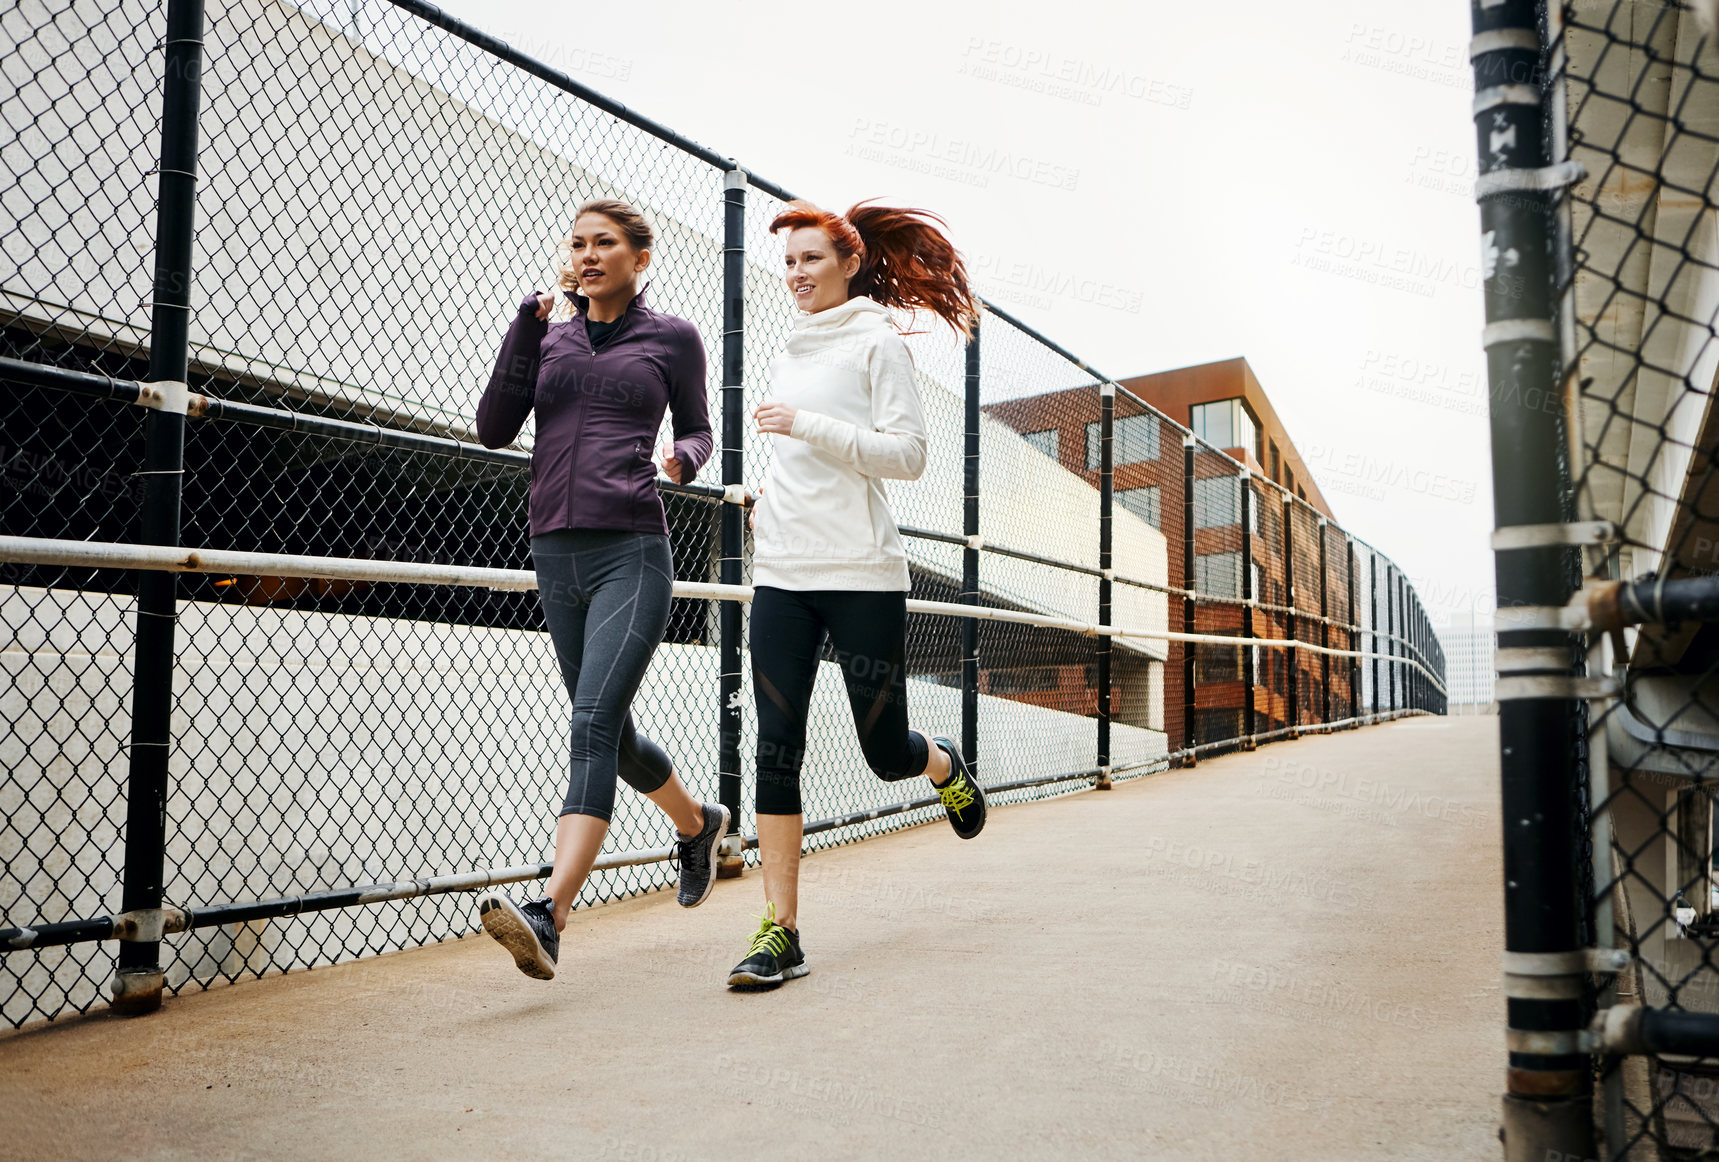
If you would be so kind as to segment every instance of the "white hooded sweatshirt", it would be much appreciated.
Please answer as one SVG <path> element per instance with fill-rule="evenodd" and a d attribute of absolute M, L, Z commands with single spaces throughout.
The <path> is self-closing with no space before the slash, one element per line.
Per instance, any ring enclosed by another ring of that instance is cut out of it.
<path fill-rule="evenodd" d="M 754 517 L 753 584 L 793 590 L 905 591 L 911 588 L 906 556 L 881 480 L 919 478 L 926 466 L 926 436 L 912 360 L 885 307 L 861 296 L 818 313 L 799 315 L 786 349 L 772 366 L 772 397 L 798 409 L 791 436 L 774 435 L 774 456 Z"/>

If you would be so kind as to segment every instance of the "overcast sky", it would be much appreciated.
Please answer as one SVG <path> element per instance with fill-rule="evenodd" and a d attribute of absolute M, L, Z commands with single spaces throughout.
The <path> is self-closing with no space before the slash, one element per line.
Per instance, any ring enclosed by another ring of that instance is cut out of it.
<path fill-rule="evenodd" d="M 944 215 L 986 294 L 1114 378 L 1243 355 L 1253 367 L 1341 523 L 1404 566 L 1433 614 L 1491 608 L 1491 503 L 1470 99 L 1467 6 L 1459 3 L 1283 3 L 895 2 L 832 6 L 714 5 L 705 0 L 638 0 L 624 9 L 510 0 L 445 0 L 444 7 L 795 192 L 837 208 L 873 196 L 929 207 Z M 1001 175 L 963 160 L 1008 150 L 1022 176 Z"/>

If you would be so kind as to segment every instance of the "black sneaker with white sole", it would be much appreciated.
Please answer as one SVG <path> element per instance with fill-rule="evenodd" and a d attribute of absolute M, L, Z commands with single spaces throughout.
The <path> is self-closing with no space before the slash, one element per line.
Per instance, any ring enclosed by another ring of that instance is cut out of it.
<path fill-rule="evenodd" d="M 729 825 L 730 813 L 726 807 L 706 803 L 702 805 L 704 825 L 698 835 L 691 838 L 678 838 L 676 846 L 679 865 L 678 903 L 685 908 L 697 907 L 708 898 L 715 882 L 716 853 Z"/>
<path fill-rule="evenodd" d="M 946 752 L 951 762 L 951 775 L 943 785 L 933 785 L 945 807 L 951 825 L 958 837 L 968 839 L 975 837 L 983 828 L 986 822 L 987 806 L 984 791 L 972 776 L 959 750 L 951 740 L 937 736 L 932 741 Z"/>
<path fill-rule="evenodd" d="M 545 896 L 522 905 L 515 903 L 505 892 L 493 891 L 480 895 L 478 903 L 481 923 L 486 931 L 512 954 L 520 971 L 534 978 L 548 980 L 555 976 L 559 945 L 559 935 L 553 922 L 551 897 Z"/>
<path fill-rule="evenodd" d="M 768 905 L 759 929 L 752 939 L 747 957 L 731 971 L 727 983 L 732 990 L 751 991 L 777 988 L 786 981 L 808 975 L 809 969 L 799 943 L 798 934 L 775 922 L 773 905 Z"/>

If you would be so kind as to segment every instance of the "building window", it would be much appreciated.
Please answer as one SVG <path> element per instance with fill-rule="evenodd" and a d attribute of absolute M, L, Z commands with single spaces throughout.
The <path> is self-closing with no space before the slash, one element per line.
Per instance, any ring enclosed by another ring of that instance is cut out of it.
<path fill-rule="evenodd" d="M 1159 459 L 1159 436 L 1157 416 L 1146 415 L 1115 418 L 1113 432 L 1113 465 L 1119 465 L 1146 462 Z M 1088 470 L 1098 471 L 1101 465 L 1101 425 L 1098 421 L 1086 424 L 1086 457 Z"/>
<path fill-rule="evenodd" d="M 1234 598 L 1240 596 L 1241 562 L 1240 553 L 1234 551 L 1199 555 L 1195 559 L 1195 591 L 1208 596 Z"/>
<path fill-rule="evenodd" d="M 1190 409 L 1190 425 L 1195 435 L 1218 449 L 1238 448 L 1251 451 L 1258 446 L 1258 429 L 1240 398 L 1193 405 Z"/>
<path fill-rule="evenodd" d="M 1033 447 L 1054 461 L 1060 461 L 1059 452 L 1059 429 L 1054 428 L 1033 432 L 1023 433 L 1023 438 Z"/>
<path fill-rule="evenodd" d="M 1280 451 L 1273 440 L 1270 444 L 1270 475 L 1273 483 L 1281 483 L 1281 472 Z"/>
<path fill-rule="evenodd" d="M 1224 476 L 1194 480 L 1194 523 L 1196 528 L 1225 527 L 1240 524 L 1240 490 L 1238 477 Z"/>
<path fill-rule="evenodd" d="M 1156 529 L 1161 529 L 1160 510 L 1160 489 L 1156 486 L 1145 486 L 1128 489 L 1122 489 L 1114 491 L 1114 500 L 1128 511 L 1139 517 Z"/>

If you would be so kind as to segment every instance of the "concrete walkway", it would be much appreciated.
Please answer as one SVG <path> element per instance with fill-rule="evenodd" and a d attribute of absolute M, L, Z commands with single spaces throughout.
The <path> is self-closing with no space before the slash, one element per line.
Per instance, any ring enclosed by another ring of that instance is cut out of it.
<path fill-rule="evenodd" d="M 1504 1070 L 1495 718 L 1421 719 L 1275 745 L 1093 793 L 995 812 L 983 837 L 963 844 L 939 824 L 813 856 L 805 862 L 801 926 L 813 974 L 772 994 L 732 995 L 721 988 L 761 910 L 758 874 L 720 884 L 704 908 L 684 913 L 667 894 L 576 913 L 564 938 L 560 978 L 546 984 L 525 979 L 486 937 L 172 999 L 158 1015 L 127 1021 L 99 1015 L 0 1039 L 0 1157 L 17 1158 L 703 1159 L 749 1157 L 888 1158 L 1497 1159 L 1496 1108 Z"/>

